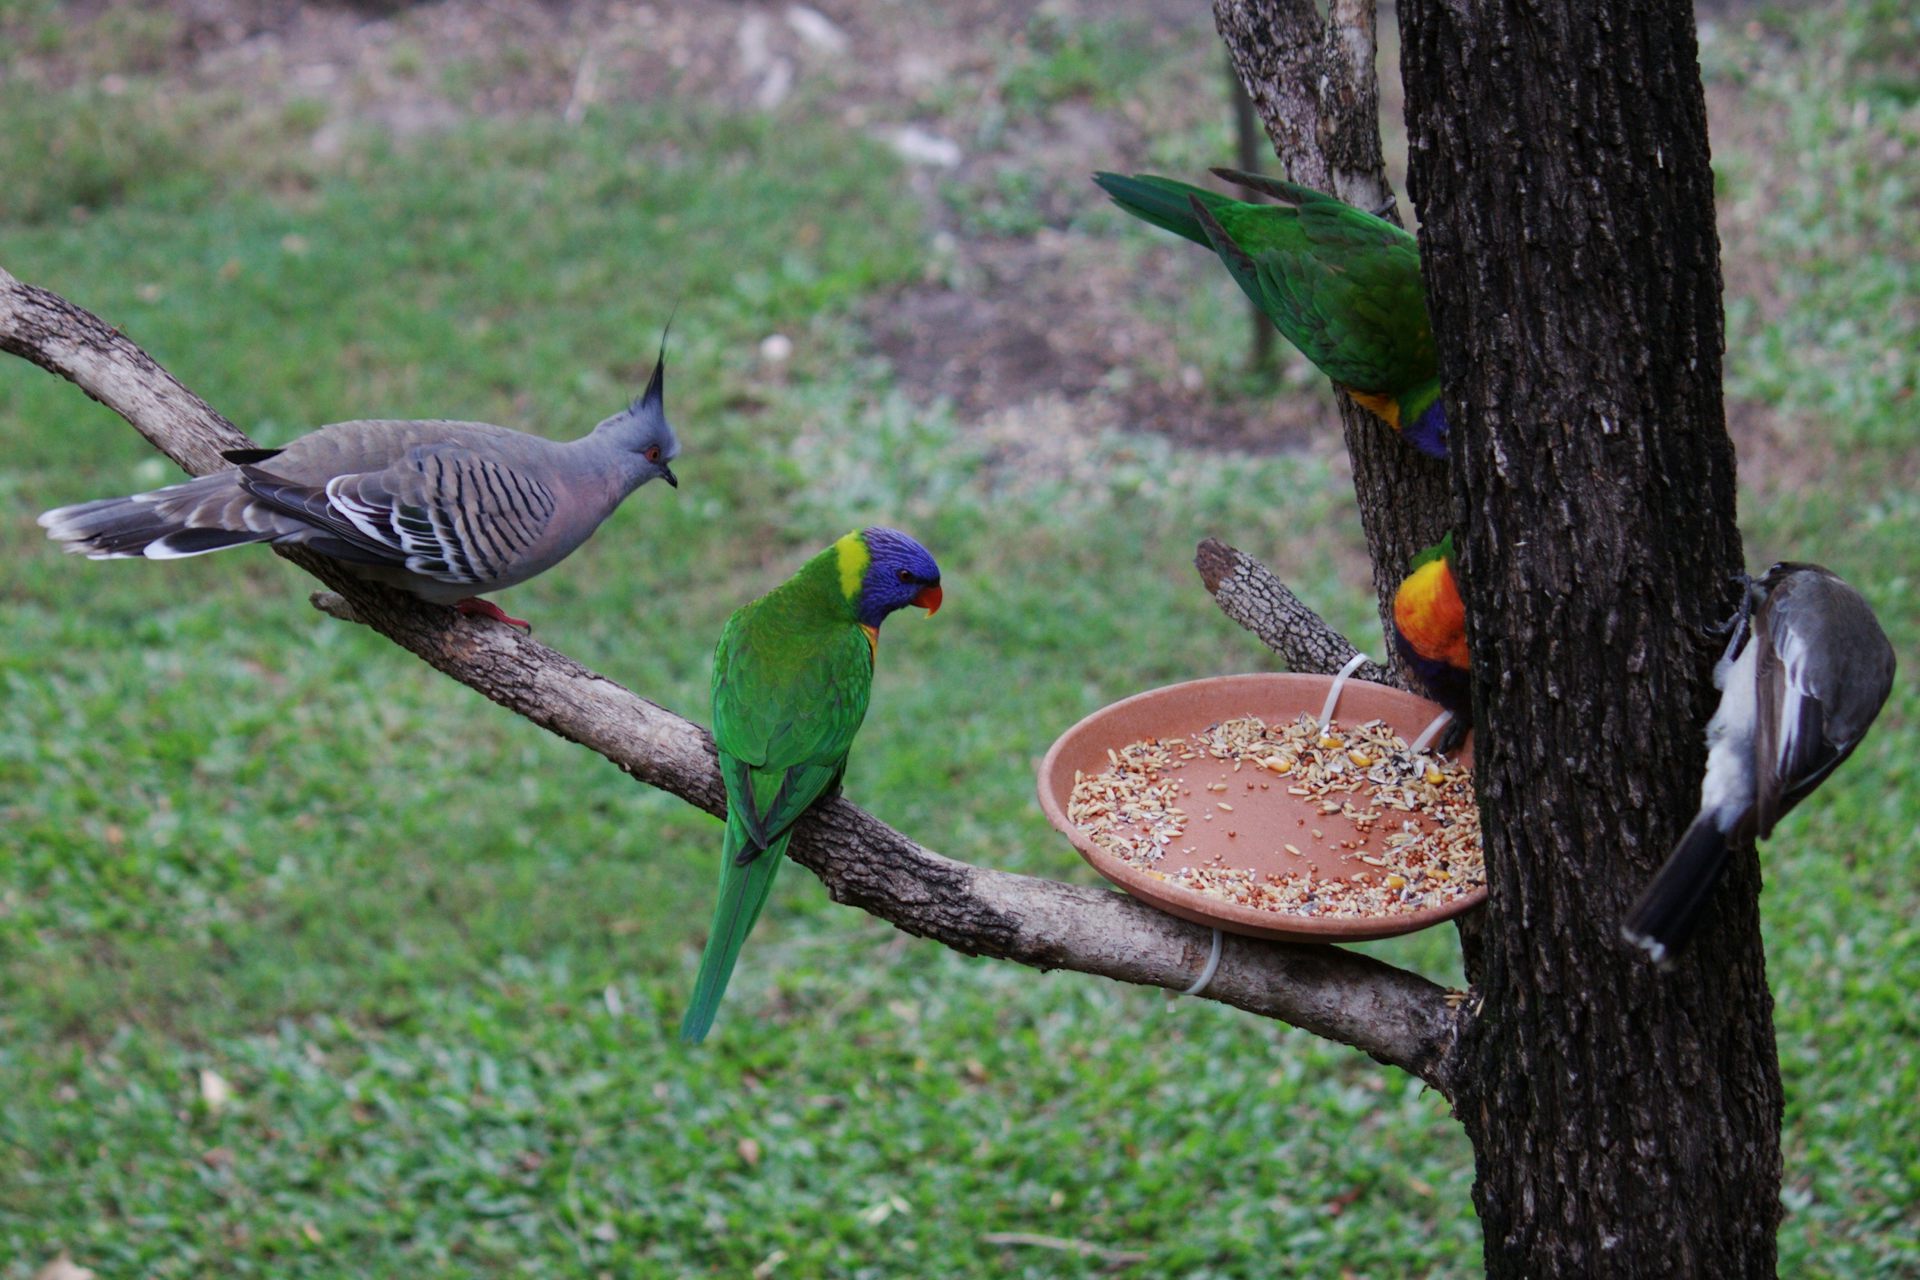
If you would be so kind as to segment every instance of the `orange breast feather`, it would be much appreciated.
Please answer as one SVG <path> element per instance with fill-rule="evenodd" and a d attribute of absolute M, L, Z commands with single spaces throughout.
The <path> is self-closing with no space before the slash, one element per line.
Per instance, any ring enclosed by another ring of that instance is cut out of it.
<path fill-rule="evenodd" d="M 1442 661 L 1465 671 L 1470 665 L 1464 627 L 1464 606 L 1444 559 L 1438 559 L 1418 568 L 1403 581 L 1394 601 L 1395 624 L 1410 645 L 1423 657 Z"/>

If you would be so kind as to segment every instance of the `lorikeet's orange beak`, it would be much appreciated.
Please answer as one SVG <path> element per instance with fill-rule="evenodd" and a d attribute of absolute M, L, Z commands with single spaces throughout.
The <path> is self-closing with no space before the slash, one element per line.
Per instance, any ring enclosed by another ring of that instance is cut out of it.
<path fill-rule="evenodd" d="M 924 608 L 929 617 L 936 613 L 943 601 L 942 588 L 937 584 L 924 587 L 913 597 L 911 604 Z"/>

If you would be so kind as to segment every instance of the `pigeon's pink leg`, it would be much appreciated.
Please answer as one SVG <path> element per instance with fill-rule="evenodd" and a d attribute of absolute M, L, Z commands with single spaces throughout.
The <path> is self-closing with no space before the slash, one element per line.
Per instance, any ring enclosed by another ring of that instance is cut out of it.
<path fill-rule="evenodd" d="M 510 616 L 492 602 L 476 597 L 470 597 L 455 602 L 454 609 L 462 615 L 486 617 L 531 633 L 531 625 L 528 621 Z"/>

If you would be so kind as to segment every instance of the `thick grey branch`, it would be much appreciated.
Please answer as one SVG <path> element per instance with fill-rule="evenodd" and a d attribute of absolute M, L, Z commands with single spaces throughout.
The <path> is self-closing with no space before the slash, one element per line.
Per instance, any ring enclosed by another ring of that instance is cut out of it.
<path fill-rule="evenodd" d="M 1117 893 L 971 866 L 929 851 L 845 800 L 832 800 L 802 819 L 790 855 L 820 877 L 836 900 L 858 906 L 902 929 L 970 954 L 1009 959 L 1044 969 L 1062 968 L 1177 991 L 1194 981 L 1209 952 L 1211 933 Z M 335 589 L 314 598 L 326 612 L 369 626 L 442 671 L 551 732 L 598 752 L 634 777 L 719 816 L 726 805 L 712 740 L 705 730 L 511 628 L 458 615 L 360 580 L 329 560 L 289 555 Z M 1308 1029 L 1401 1067 L 1450 1095 L 1452 1082 L 1443 1069 L 1458 1025 L 1441 988 L 1422 977 L 1336 947 L 1284 945 L 1232 937 L 1205 997 Z M 194 472 L 223 467 L 220 449 L 250 446 L 244 436 L 113 330 L 52 294 L 22 285 L 0 270 L 0 346 L 74 381 L 124 416 L 164 453 Z"/>
<path fill-rule="evenodd" d="M 1283 659 L 1291 671 L 1315 674 L 1336 674 L 1360 650 L 1304 603 L 1260 561 L 1211 537 L 1200 542 L 1194 561 L 1203 583 L 1227 616 L 1250 631 Z M 1358 678 L 1378 683 L 1397 683 L 1387 669 L 1368 660 L 1355 670 Z"/>
<path fill-rule="evenodd" d="M 1323 190 L 1330 189 L 1330 171 L 1319 140 L 1322 124 L 1318 86 L 1323 55 L 1320 19 L 1312 0 L 1213 0 L 1214 19 L 1234 67 L 1265 126 L 1275 150 L 1291 180 Z"/>
<path fill-rule="evenodd" d="M 1331 0 L 1322 49 L 1321 75 L 1318 84 L 1319 112 L 1317 138 L 1329 169 L 1333 193 L 1355 206 L 1378 210 L 1393 194 L 1385 180 L 1381 137 L 1378 122 L 1379 90 L 1375 64 L 1377 53 L 1375 0 Z"/>

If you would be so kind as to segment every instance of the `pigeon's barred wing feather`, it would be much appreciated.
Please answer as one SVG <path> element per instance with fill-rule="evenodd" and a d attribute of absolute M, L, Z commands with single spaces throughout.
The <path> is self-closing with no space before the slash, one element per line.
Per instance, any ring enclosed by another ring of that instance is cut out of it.
<path fill-rule="evenodd" d="M 558 507 L 552 491 L 538 481 L 459 445 L 418 446 L 384 470 L 336 476 L 318 487 L 285 480 L 256 465 L 241 468 L 241 485 L 261 502 L 323 530 L 358 554 L 349 558 L 398 566 L 418 575 L 454 585 L 476 585 L 503 579 L 535 547 Z"/>

